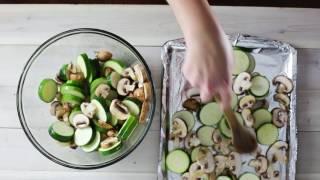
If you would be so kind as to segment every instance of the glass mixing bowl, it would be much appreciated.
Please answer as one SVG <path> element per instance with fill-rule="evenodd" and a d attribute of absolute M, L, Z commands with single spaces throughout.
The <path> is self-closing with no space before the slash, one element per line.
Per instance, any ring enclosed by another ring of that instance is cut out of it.
<path fill-rule="evenodd" d="M 115 163 L 124 158 L 129 154 L 141 143 L 148 131 L 151 125 L 156 103 L 153 83 L 150 71 L 145 61 L 135 48 L 126 41 L 118 36 L 109 32 L 103 30 L 83 28 L 84 29 L 75 29 L 63 32 L 51 38 L 42 44 L 32 55 L 24 67 L 19 82 L 17 92 L 17 108 L 20 121 L 23 129 L 28 138 L 34 146 L 38 150 L 49 159 L 61 165 L 72 168 L 81 169 L 92 169 L 104 167 Z M 148 77 L 152 85 L 152 96 L 149 106 L 149 111 L 146 123 L 139 124 L 128 140 L 124 142 L 121 150 L 109 156 L 101 156 L 98 152 L 86 153 L 79 148 L 75 150 L 68 147 L 61 147 L 62 145 L 53 140 L 48 133 L 48 127 L 57 119 L 50 115 L 50 104 L 45 103 L 40 100 L 37 93 L 39 84 L 42 79 L 55 77 L 62 64 L 73 62 L 79 54 L 85 52 L 90 57 L 94 57 L 94 52 L 102 49 L 106 49 L 112 52 L 115 58 L 121 59 L 128 64 L 139 63 L 143 65 L 147 71 Z"/>

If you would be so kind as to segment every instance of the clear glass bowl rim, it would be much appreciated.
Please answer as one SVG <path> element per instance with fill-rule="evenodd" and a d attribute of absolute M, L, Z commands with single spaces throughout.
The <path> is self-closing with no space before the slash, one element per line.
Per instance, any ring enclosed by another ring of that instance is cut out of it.
<path fill-rule="evenodd" d="M 42 154 L 50 160 L 58 164 L 69 168 L 86 170 L 102 168 L 113 164 L 123 159 L 136 149 L 143 140 L 151 126 L 155 110 L 156 101 L 153 81 L 150 70 L 144 59 L 138 51 L 128 42 L 119 36 L 107 31 L 99 29 L 91 28 L 78 28 L 65 31 L 53 36 L 40 45 L 33 53 L 25 65 L 22 72 L 18 83 L 16 99 L 16 103 L 19 120 L 23 130 L 29 140 L 34 147 Z M 70 36 L 83 33 L 102 35 L 113 39 L 119 42 L 130 50 L 146 68 L 148 77 L 150 79 L 152 88 L 152 106 L 149 115 L 149 120 L 144 130 L 143 135 L 139 137 L 138 141 L 133 146 L 129 147 L 125 153 L 118 157 L 109 161 L 97 164 L 87 165 L 83 165 L 70 163 L 56 157 L 47 151 L 39 144 L 30 131 L 26 122 L 23 110 L 23 106 L 22 97 L 23 87 L 25 80 L 27 74 L 32 64 L 37 58 L 37 56 L 41 54 L 41 52 L 52 44 L 61 39 Z"/>

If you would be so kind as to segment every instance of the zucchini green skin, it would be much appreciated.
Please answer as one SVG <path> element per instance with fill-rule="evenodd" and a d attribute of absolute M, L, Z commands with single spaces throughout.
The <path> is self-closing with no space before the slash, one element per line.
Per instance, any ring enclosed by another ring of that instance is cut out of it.
<path fill-rule="evenodd" d="M 73 128 L 65 123 L 64 123 L 60 121 L 56 121 L 49 127 L 48 132 L 51 137 L 56 140 L 60 142 L 70 142 L 73 138 L 75 132 Z M 64 135 L 59 132 L 57 132 L 59 131 L 54 129 L 57 128 L 64 128 L 64 131 L 70 131 L 68 135 L 64 134 Z"/>
<path fill-rule="evenodd" d="M 130 115 L 128 119 L 125 122 L 121 128 L 118 133 L 118 138 L 122 140 L 122 141 L 126 141 L 130 136 L 133 132 L 137 126 L 138 124 L 138 118 L 135 116 Z"/>
<path fill-rule="evenodd" d="M 67 70 L 68 64 L 63 64 L 60 69 L 58 75 L 61 80 L 66 81 L 68 80 L 67 75 Z"/>
<path fill-rule="evenodd" d="M 120 150 L 122 146 L 122 141 L 119 141 L 119 142 L 113 145 L 112 147 L 108 148 L 104 148 L 100 147 L 98 150 L 101 155 L 106 156 L 110 155 Z"/>
<path fill-rule="evenodd" d="M 173 114 L 172 119 L 173 121 L 175 118 L 179 118 L 183 120 L 184 120 L 185 124 L 186 123 L 188 130 L 189 131 L 190 131 L 194 128 L 196 120 L 193 114 L 189 111 L 185 110 L 180 110 L 182 111 L 178 111 Z"/>
<path fill-rule="evenodd" d="M 190 159 L 187 153 L 184 151 L 180 149 L 177 149 L 170 152 L 169 153 L 166 157 L 166 162 L 165 160 L 166 166 L 166 167 L 169 171 L 177 173 L 184 173 L 189 167 L 190 163 Z M 178 158 L 171 156 L 179 156 Z M 179 159 L 179 162 L 176 161 L 176 159 Z M 182 165 L 179 167 L 177 166 Z"/>
<path fill-rule="evenodd" d="M 52 79 L 43 79 L 40 83 L 40 84 L 38 88 L 38 95 L 40 99 L 44 102 L 48 103 L 52 102 L 55 98 L 58 91 L 58 87 L 56 82 Z"/>

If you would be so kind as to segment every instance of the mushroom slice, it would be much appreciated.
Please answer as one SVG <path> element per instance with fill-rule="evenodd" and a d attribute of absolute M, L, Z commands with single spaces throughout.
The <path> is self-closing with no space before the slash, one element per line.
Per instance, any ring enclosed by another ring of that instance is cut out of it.
<path fill-rule="evenodd" d="M 283 75 L 279 75 L 275 77 L 272 82 L 273 82 L 273 85 L 277 86 L 276 88 L 276 92 L 279 93 L 285 93 L 287 94 L 292 92 L 294 85 L 293 87 L 293 83 L 291 79 L 290 79 L 286 76 Z"/>
<path fill-rule="evenodd" d="M 130 78 L 135 81 L 137 80 L 137 78 L 132 67 L 129 67 L 127 68 L 123 71 L 121 75 L 124 77 L 129 78 Z"/>
<path fill-rule="evenodd" d="M 274 108 L 272 111 L 272 118 L 273 124 L 279 128 L 281 128 L 288 122 L 289 116 L 287 111 L 280 108 Z"/>
<path fill-rule="evenodd" d="M 276 163 L 278 161 L 283 164 L 285 164 L 287 161 L 287 155 L 288 147 L 288 143 L 284 141 L 278 141 L 271 145 L 267 151 L 267 158 L 270 164 L 271 163 Z"/>
<path fill-rule="evenodd" d="M 147 80 L 147 74 L 144 68 L 141 64 L 135 64 L 133 68 L 137 79 L 139 84 L 138 83 L 139 87 L 142 87 L 144 82 L 148 81 Z"/>
<path fill-rule="evenodd" d="M 267 100 L 265 99 L 261 99 L 263 100 L 256 100 L 256 102 L 251 109 L 253 110 L 251 111 L 254 111 L 258 109 L 263 108 L 268 109 L 269 108 L 269 104 Z"/>
<path fill-rule="evenodd" d="M 130 114 L 128 108 L 123 104 L 122 104 L 120 100 L 116 99 L 112 100 L 110 107 L 110 113 L 114 116 L 119 120 L 126 120 L 129 116 Z"/>
<path fill-rule="evenodd" d="M 62 110 L 62 106 L 61 102 L 57 101 L 55 101 L 51 103 L 50 114 L 54 116 L 56 115 L 56 110 L 60 107 Z"/>
<path fill-rule="evenodd" d="M 210 173 L 214 171 L 215 169 L 215 164 L 213 156 L 211 152 L 207 152 L 205 157 L 198 161 L 198 162 L 202 168 L 203 172 L 208 173 Z"/>
<path fill-rule="evenodd" d="M 214 149 L 219 152 L 223 154 L 224 155 L 226 155 L 230 153 L 231 152 L 230 148 L 231 140 L 226 138 L 222 136 L 219 130 L 215 130 L 213 133 L 213 142 L 215 143 L 214 145 Z"/>
<path fill-rule="evenodd" d="M 191 164 L 189 168 L 189 172 L 191 173 L 199 171 L 202 171 L 202 166 L 197 162 L 195 162 Z"/>
<path fill-rule="evenodd" d="M 285 110 L 287 110 L 290 104 L 290 99 L 287 95 L 280 93 L 274 95 L 274 100 L 278 102 L 279 102 L 280 107 Z"/>
<path fill-rule="evenodd" d="M 99 61 L 103 62 L 107 62 L 106 61 L 112 58 L 112 53 L 106 50 L 103 50 L 96 52 L 96 57 Z"/>
<path fill-rule="evenodd" d="M 255 121 L 255 120 L 252 114 L 250 109 L 243 109 L 241 113 L 241 115 L 244 121 L 246 126 L 248 127 L 252 127 Z"/>
<path fill-rule="evenodd" d="M 261 174 L 267 171 L 268 167 L 268 161 L 266 157 L 261 155 L 259 155 L 256 159 L 252 159 L 249 163 L 248 165 L 256 169 L 254 170 L 259 174 Z"/>
<path fill-rule="evenodd" d="M 253 106 L 256 102 L 255 97 L 251 95 L 247 95 L 243 97 L 239 100 L 239 105 L 240 109 L 243 109 L 252 108 Z"/>
<path fill-rule="evenodd" d="M 190 98 L 184 101 L 182 106 L 188 110 L 195 112 L 200 108 L 200 104 L 198 100 L 197 102 L 197 100 L 193 98 Z"/>
<path fill-rule="evenodd" d="M 147 119 L 149 110 L 149 103 L 146 101 L 144 101 L 142 105 L 139 119 L 139 123 L 145 123 Z"/>
<path fill-rule="evenodd" d="M 150 82 L 146 82 L 144 83 L 143 84 L 144 92 L 145 96 L 145 100 L 150 100 L 150 99 L 152 96 L 152 92 L 151 83 Z"/>
<path fill-rule="evenodd" d="M 280 172 L 277 170 L 273 170 L 272 166 L 271 168 L 270 166 L 267 170 L 267 172 L 262 173 L 260 177 L 261 177 L 261 180 L 280 180 Z"/>
<path fill-rule="evenodd" d="M 179 118 L 175 118 L 172 123 L 172 134 L 171 132 L 172 137 L 185 138 L 187 134 L 187 126 L 183 120 Z"/>
<path fill-rule="evenodd" d="M 192 132 L 193 133 L 189 133 L 185 139 L 185 147 L 186 149 L 190 149 L 199 145 L 200 144 L 200 140 L 198 138 L 196 133 Z"/>
<path fill-rule="evenodd" d="M 251 80 L 251 76 L 250 74 L 246 72 L 243 72 L 239 74 L 234 80 L 233 87 L 233 91 L 238 95 L 243 94 L 246 90 L 250 89 L 250 88 L 252 84 L 250 80 Z"/>
<path fill-rule="evenodd" d="M 94 92 L 97 97 L 100 97 L 107 98 L 109 94 L 111 89 L 109 85 L 105 84 L 101 84 L 96 88 L 95 92 Z"/>
<path fill-rule="evenodd" d="M 214 156 L 214 158 L 216 167 L 215 170 L 216 175 L 220 175 L 224 170 L 226 167 L 226 161 L 229 159 L 225 156 L 221 155 L 218 155 Z"/>
<path fill-rule="evenodd" d="M 90 122 L 88 117 L 83 114 L 76 114 L 73 118 L 73 126 L 77 128 L 84 128 L 88 127 Z"/>
<path fill-rule="evenodd" d="M 219 144 L 223 141 L 223 137 L 221 133 L 220 134 L 220 130 L 217 129 L 213 132 L 212 137 L 213 141 L 215 144 Z"/>
<path fill-rule="evenodd" d="M 145 99 L 145 97 L 144 88 L 136 88 L 138 89 L 134 90 L 133 95 L 134 97 L 143 102 Z"/>
<path fill-rule="evenodd" d="M 190 173 L 189 172 L 185 172 L 181 177 L 181 180 L 191 180 L 190 175 Z"/>
<path fill-rule="evenodd" d="M 130 87 L 130 80 L 126 78 L 121 78 L 123 79 L 120 79 L 117 85 L 117 91 L 119 95 L 124 96 L 128 95 L 129 91 L 130 92 L 127 88 L 129 85 Z"/>
<path fill-rule="evenodd" d="M 94 104 L 86 102 L 85 102 L 81 104 L 80 107 L 83 114 L 90 118 L 94 118 L 93 117 L 96 112 L 97 108 Z"/>
<path fill-rule="evenodd" d="M 236 152 L 231 152 L 228 157 L 228 159 L 226 163 L 227 168 L 234 174 L 237 175 L 239 174 L 241 167 L 241 163 L 240 154 Z"/>
<path fill-rule="evenodd" d="M 116 137 L 109 137 L 107 138 L 100 143 L 100 146 L 103 148 L 107 148 L 112 147 L 115 143 L 119 142 L 118 138 Z"/>

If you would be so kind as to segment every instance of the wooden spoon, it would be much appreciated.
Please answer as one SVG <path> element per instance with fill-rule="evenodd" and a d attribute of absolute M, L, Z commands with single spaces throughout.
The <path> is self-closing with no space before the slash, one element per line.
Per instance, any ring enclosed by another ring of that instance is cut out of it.
<path fill-rule="evenodd" d="M 236 151 L 240 153 L 249 153 L 254 152 L 257 148 L 257 144 L 256 137 L 247 129 L 240 124 L 237 119 L 232 109 L 230 108 L 228 108 L 224 110 L 224 112 L 227 118 L 229 124 L 232 131 L 233 136 L 232 134 L 233 147 L 234 146 Z"/>

